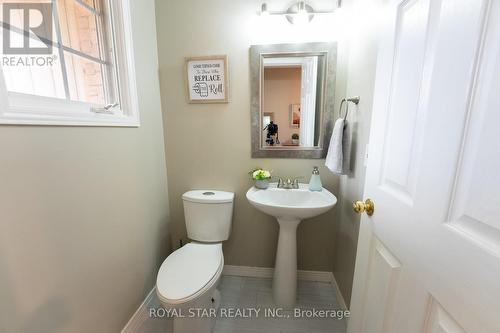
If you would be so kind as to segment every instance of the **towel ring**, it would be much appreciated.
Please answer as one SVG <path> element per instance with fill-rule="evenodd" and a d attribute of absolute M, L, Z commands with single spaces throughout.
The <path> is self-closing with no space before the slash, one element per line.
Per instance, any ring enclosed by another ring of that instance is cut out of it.
<path fill-rule="evenodd" d="M 342 118 L 342 108 L 343 104 L 346 103 L 346 112 L 344 117 L 343 118 L 345 120 L 347 119 L 349 111 L 349 103 L 347 102 L 351 102 L 357 105 L 358 105 L 360 100 L 359 96 L 354 96 L 356 97 L 346 98 L 342 99 L 339 109 L 339 118 Z"/>
<path fill-rule="evenodd" d="M 345 97 L 344 99 L 342 99 L 339 109 L 339 118 L 344 118 L 342 119 L 346 120 L 349 112 L 348 103 L 346 103 L 346 112 L 344 117 L 342 117 L 342 107 L 343 105 L 346 101 Z"/>

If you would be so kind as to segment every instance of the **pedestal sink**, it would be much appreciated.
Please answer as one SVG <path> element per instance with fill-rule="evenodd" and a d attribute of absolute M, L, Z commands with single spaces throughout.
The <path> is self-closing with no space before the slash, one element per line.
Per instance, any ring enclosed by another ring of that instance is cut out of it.
<path fill-rule="evenodd" d="M 276 217 L 279 224 L 279 235 L 274 274 L 273 281 L 273 295 L 276 305 L 288 309 L 294 307 L 296 299 L 297 277 L 297 257 L 296 230 L 301 220 L 314 217 L 330 210 L 336 204 L 337 199 L 332 193 L 325 189 L 320 192 L 315 192 L 309 191 L 307 184 L 299 184 L 299 189 L 285 189 L 277 188 L 277 183 L 272 183 L 267 190 L 261 190 L 253 187 L 248 190 L 246 196 L 250 203 L 259 210 L 269 215 Z"/>

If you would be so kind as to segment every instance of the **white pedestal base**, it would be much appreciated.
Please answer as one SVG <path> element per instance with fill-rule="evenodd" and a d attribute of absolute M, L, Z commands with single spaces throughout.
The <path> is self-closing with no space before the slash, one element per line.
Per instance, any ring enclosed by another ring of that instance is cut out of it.
<path fill-rule="evenodd" d="M 301 220 L 297 219 L 284 219 L 278 218 L 279 228 L 279 236 L 273 280 L 273 297 L 277 306 L 287 309 L 294 308 L 296 300 L 297 278 L 297 253 L 296 230 Z"/>

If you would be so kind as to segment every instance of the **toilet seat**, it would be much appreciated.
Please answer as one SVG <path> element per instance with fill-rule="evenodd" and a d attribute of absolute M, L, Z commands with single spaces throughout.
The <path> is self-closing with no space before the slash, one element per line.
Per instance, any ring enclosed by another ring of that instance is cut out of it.
<path fill-rule="evenodd" d="M 161 265 L 157 278 L 157 293 L 161 301 L 170 304 L 180 304 L 188 302 L 196 298 L 212 286 L 221 274 L 223 266 L 223 255 L 221 243 L 197 243 L 193 242 L 187 244 L 169 255 Z"/>

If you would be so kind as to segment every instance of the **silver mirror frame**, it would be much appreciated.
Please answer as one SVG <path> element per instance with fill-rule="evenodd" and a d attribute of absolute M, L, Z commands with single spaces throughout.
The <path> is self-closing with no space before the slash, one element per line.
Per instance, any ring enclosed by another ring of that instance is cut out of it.
<path fill-rule="evenodd" d="M 336 74 L 337 56 L 337 43 L 334 42 L 328 43 L 319 42 L 317 43 L 278 44 L 258 45 L 251 45 L 250 50 L 251 110 L 251 134 L 252 158 L 288 158 L 311 159 L 320 159 L 326 156 L 329 140 L 333 128 Z M 319 147 L 315 147 L 272 149 L 266 149 L 261 146 L 261 136 L 262 84 L 263 67 L 262 64 L 264 57 L 274 55 L 279 56 L 292 55 L 325 54 L 326 58 L 324 84 L 322 98 L 321 127 Z"/>

